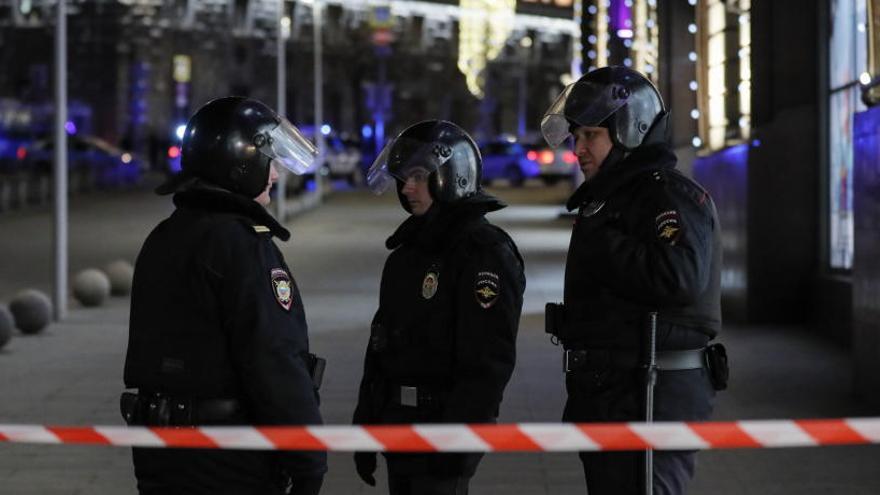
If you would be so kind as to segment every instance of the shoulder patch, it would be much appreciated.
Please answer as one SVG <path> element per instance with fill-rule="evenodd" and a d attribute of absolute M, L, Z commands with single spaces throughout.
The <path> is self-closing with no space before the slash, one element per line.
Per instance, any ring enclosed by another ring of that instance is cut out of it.
<path fill-rule="evenodd" d="M 481 271 L 476 274 L 474 290 L 476 299 L 482 308 L 487 309 L 492 307 L 496 302 L 501 292 L 501 282 L 498 273 L 487 271 Z"/>
<path fill-rule="evenodd" d="M 291 279 L 288 273 L 283 268 L 273 268 L 270 272 L 270 276 L 273 290 L 276 300 L 284 310 L 289 311 L 293 303 L 293 291 Z"/>
<path fill-rule="evenodd" d="M 675 245 L 681 234 L 682 227 L 679 213 L 675 210 L 667 210 L 656 216 L 655 221 L 657 235 L 658 239 L 671 245 Z"/>

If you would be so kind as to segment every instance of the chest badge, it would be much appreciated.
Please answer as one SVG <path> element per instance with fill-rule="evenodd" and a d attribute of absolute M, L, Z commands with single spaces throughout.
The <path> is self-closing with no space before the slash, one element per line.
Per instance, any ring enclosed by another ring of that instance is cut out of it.
<path fill-rule="evenodd" d="M 276 300 L 283 309 L 289 311 L 293 302 L 293 296 L 292 285 L 290 277 L 285 270 L 279 268 L 271 269 L 271 275 L 270 273 L 274 293 Z"/>
<path fill-rule="evenodd" d="M 476 277 L 474 290 L 476 299 L 482 308 L 487 309 L 493 306 L 496 302 L 501 290 L 500 285 L 500 277 L 495 272 L 483 271 L 478 273 Z"/>
<path fill-rule="evenodd" d="M 605 201 L 594 200 L 584 206 L 581 211 L 581 216 L 588 218 L 593 216 L 597 214 L 605 205 Z"/>
<path fill-rule="evenodd" d="M 424 299 L 431 299 L 435 294 L 438 288 L 439 278 L 439 274 L 436 269 L 432 267 L 426 274 L 423 280 L 421 291 L 421 294 Z"/>

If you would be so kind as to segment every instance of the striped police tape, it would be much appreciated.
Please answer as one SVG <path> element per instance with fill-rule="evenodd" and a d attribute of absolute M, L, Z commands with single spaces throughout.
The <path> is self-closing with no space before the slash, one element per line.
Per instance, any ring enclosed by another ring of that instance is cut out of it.
<path fill-rule="evenodd" d="M 541 452 L 639 450 L 696 450 L 742 448 L 808 447 L 831 445 L 880 443 L 880 418 L 862 418 L 781 420 L 749 420 L 726 422 L 585 423 L 437 424 L 350 426 L 329 425 L 290 427 L 212 427 L 174 428 L 102 426 L 79 427 L 0 424 L 0 442 L 56 444 L 84 444 L 134 447 L 287 450 L 428 452 Z"/>

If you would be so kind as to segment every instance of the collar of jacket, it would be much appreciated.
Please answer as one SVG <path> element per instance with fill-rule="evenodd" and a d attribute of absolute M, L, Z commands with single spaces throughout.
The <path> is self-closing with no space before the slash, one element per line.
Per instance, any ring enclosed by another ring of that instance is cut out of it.
<path fill-rule="evenodd" d="M 591 180 L 583 183 L 572 195 L 566 204 L 566 208 L 571 211 L 592 200 L 604 201 L 620 187 L 630 182 L 646 171 L 675 168 L 678 159 L 666 144 L 641 148 L 637 148 L 621 161 L 607 168 L 603 166 L 595 177 Z"/>
<path fill-rule="evenodd" d="M 221 213 L 230 213 L 243 215 L 249 218 L 257 225 L 264 225 L 270 229 L 271 234 L 286 242 L 290 237 L 290 232 L 278 223 L 264 207 L 252 199 L 247 198 L 218 187 L 203 183 L 198 183 L 181 192 L 176 193 L 173 197 L 174 204 L 178 207 L 182 207 L 206 210 Z"/>
<path fill-rule="evenodd" d="M 508 206 L 492 195 L 479 191 L 476 195 L 451 203 L 440 203 L 435 201 L 431 208 L 422 216 L 412 215 L 406 219 L 386 241 L 386 246 L 390 251 L 404 244 L 414 244 L 430 251 L 441 251 L 447 246 L 453 243 L 463 231 L 462 226 L 469 222 L 481 219 L 486 213 L 502 209 Z"/>

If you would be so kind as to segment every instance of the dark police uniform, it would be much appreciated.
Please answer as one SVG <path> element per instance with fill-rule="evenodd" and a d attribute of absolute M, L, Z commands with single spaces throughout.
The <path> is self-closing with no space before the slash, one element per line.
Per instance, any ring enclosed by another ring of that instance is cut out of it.
<path fill-rule="evenodd" d="M 515 362 L 515 343 L 525 284 L 522 260 L 514 243 L 504 231 L 488 222 L 483 214 L 504 207 L 494 197 L 479 193 L 453 203 L 435 203 L 425 216 L 410 216 L 385 243 L 393 251 L 388 258 L 382 275 L 379 308 L 374 318 L 354 420 L 356 424 L 379 423 L 483 423 L 496 421 L 504 389 L 512 373 Z M 386 454 L 391 494 L 467 493 L 467 485 L 483 454 Z"/>
<path fill-rule="evenodd" d="M 123 396 L 123 411 L 130 423 L 179 426 L 220 424 L 257 425 L 321 424 L 317 392 L 309 373 L 309 345 L 303 303 L 294 279 L 272 237 L 288 240 L 290 234 L 255 201 L 212 186 L 198 184 L 173 196 L 177 210 L 154 229 L 145 242 L 136 264 L 132 297 L 129 342 L 124 375 L 126 387 L 138 389 L 138 394 Z M 292 477 L 294 493 L 317 494 L 326 469 L 326 453 L 134 448 L 134 464 L 140 493 L 270 494 L 283 493 L 285 483 Z"/>
<path fill-rule="evenodd" d="M 660 357 L 675 356 L 665 351 L 702 349 L 720 331 L 720 230 L 712 198 L 698 185 L 675 170 L 676 158 L 665 144 L 638 147 L 623 160 L 602 168 L 592 180 L 582 185 L 569 200 L 568 208 L 578 208 L 566 264 L 564 297 L 565 317 L 560 337 L 566 351 L 566 383 L 568 397 L 563 420 L 575 422 L 636 421 L 644 419 L 643 349 L 648 327 L 647 314 L 658 311 L 657 350 Z M 710 417 L 714 392 L 707 369 L 698 364 L 675 369 L 661 361 L 655 392 L 654 419 L 681 421 L 704 420 Z M 639 452 L 581 453 L 590 495 L 642 493 L 644 454 Z M 694 471 L 695 453 L 659 451 L 654 454 L 654 494 L 682 494 Z"/>

